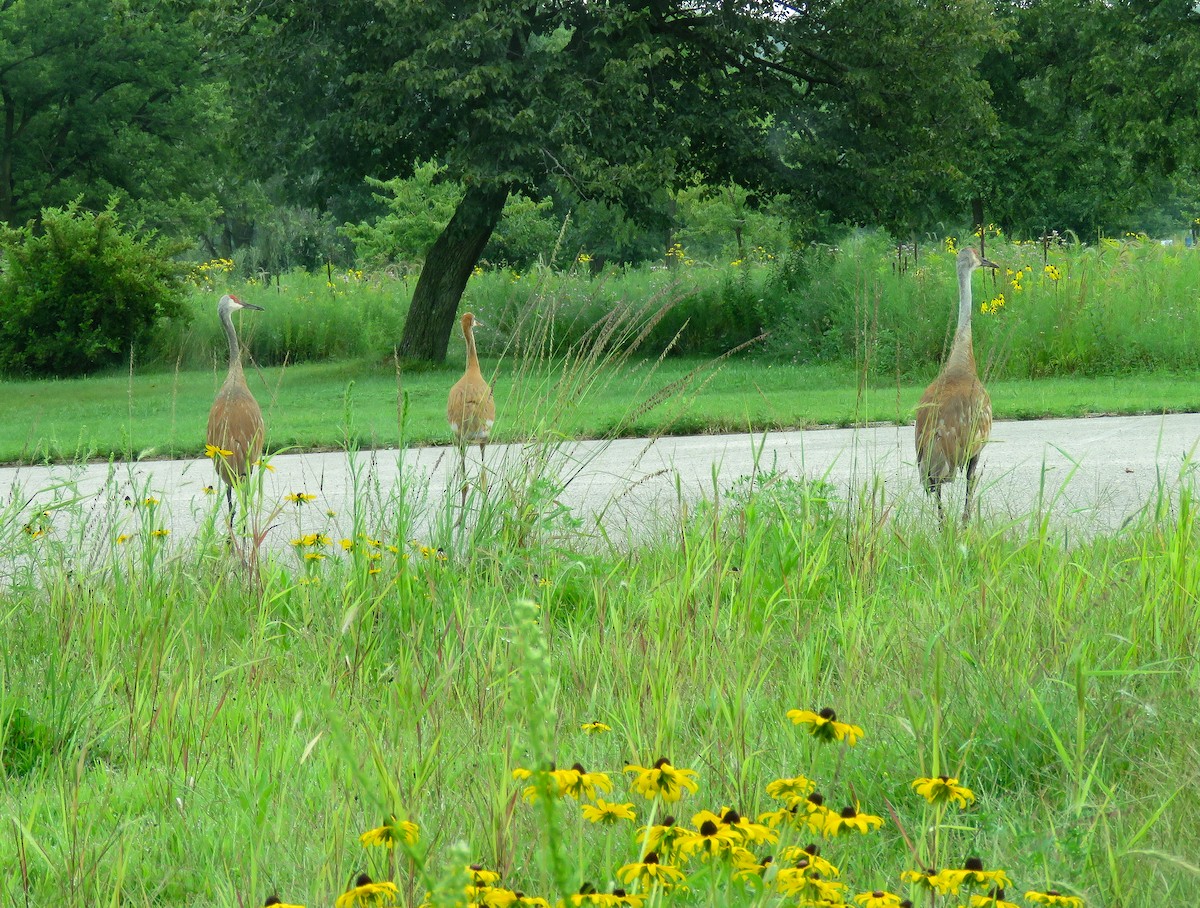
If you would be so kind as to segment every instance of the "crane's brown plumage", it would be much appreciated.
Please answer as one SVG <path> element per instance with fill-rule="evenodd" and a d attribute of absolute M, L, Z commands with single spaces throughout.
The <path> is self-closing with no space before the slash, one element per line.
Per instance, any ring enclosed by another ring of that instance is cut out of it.
<path fill-rule="evenodd" d="M 479 364 L 473 331 L 474 327 L 483 325 L 469 312 L 462 315 L 461 324 L 466 346 L 467 362 L 463 375 L 450 390 L 447 408 L 447 417 L 460 452 L 461 471 L 463 479 L 462 492 L 464 508 L 467 494 L 466 477 L 466 449 L 472 443 L 479 443 L 481 455 L 481 484 L 485 481 L 483 460 L 485 448 L 495 419 L 495 405 L 492 390 L 482 375 Z"/>
<path fill-rule="evenodd" d="M 218 314 L 225 331 L 229 346 L 229 364 L 226 378 L 210 410 L 206 437 L 207 444 L 220 450 L 213 457 L 217 474 L 226 485 L 231 525 L 233 517 L 233 487 L 248 475 L 261 454 L 264 437 L 264 425 L 260 407 L 248 387 L 242 367 L 238 342 L 230 314 L 241 309 L 262 310 L 260 306 L 245 303 L 235 296 L 226 294 L 218 303 Z"/>
<path fill-rule="evenodd" d="M 973 349 L 971 325 L 972 308 L 971 275 L 979 267 L 998 267 L 981 257 L 972 247 L 966 247 L 958 254 L 959 307 L 957 328 L 953 345 L 946 363 L 938 376 L 926 389 L 917 408 L 915 433 L 918 470 L 926 491 L 936 494 L 939 516 L 943 516 L 940 487 L 953 479 L 960 469 L 966 468 L 967 487 L 963 516 L 964 523 L 969 521 L 980 453 L 990 434 L 992 419 L 990 399 L 978 376 Z"/>

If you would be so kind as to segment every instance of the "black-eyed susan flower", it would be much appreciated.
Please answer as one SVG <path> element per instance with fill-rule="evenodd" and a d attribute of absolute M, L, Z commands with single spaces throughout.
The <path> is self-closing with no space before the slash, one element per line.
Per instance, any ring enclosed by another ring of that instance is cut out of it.
<path fill-rule="evenodd" d="M 550 903 L 544 897 L 538 896 L 529 896 L 520 891 L 515 892 L 516 897 L 512 905 L 518 908 L 551 908 Z"/>
<path fill-rule="evenodd" d="M 873 891 L 860 893 L 854 896 L 854 902 L 866 908 L 898 908 L 901 901 L 899 896 L 883 890 L 875 890 Z"/>
<path fill-rule="evenodd" d="M 655 852 L 660 855 L 669 855 L 676 850 L 678 841 L 687 836 L 689 832 L 685 827 L 677 825 L 673 816 L 667 814 L 660 823 L 652 826 L 639 828 L 636 834 L 639 842 L 644 842 L 649 852 Z"/>
<path fill-rule="evenodd" d="M 1060 280 L 1062 275 L 1057 266 L 1048 263 L 1044 268 L 1044 274 L 1052 281 L 1056 282 Z"/>
<path fill-rule="evenodd" d="M 205 457 L 212 458 L 218 457 L 225 458 L 233 456 L 234 451 L 224 449 L 217 445 L 206 444 L 205 449 Z"/>
<path fill-rule="evenodd" d="M 480 887 L 469 895 L 470 902 L 480 908 L 510 908 L 516 901 L 516 893 L 507 889 L 494 887 Z"/>
<path fill-rule="evenodd" d="M 261 459 L 259 459 L 253 462 L 253 467 L 264 469 L 270 472 L 276 472 L 275 467 L 271 464 Z"/>
<path fill-rule="evenodd" d="M 941 876 L 948 880 L 953 880 L 956 887 L 964 884 L 978 888 L 994 887 L 999 888 L 1009 888 L 1013 885 L 1004 870 L 985 870 L 982 861 L 977 857 L 968 857 L 961 869 L 945 869 L 941 871 Z"/>
<path fill-rule="evenodd" d="M 499 873 L 487 869 L 481 864 L 471 864 L 464 868 L 466 874 L 472 886 L 479 887 L 493 887 L 500 879 Z"/>
<path fill-rule="evenodd" d="M 854 807 L 846 806 L 840 813 L 836 814 L 830 811 L 825 815 L 825 825 L 822 832 L 827 838 L 853 832 L 865 834 L 878 829 L 883 825 L 883 818 L 873 815 L 858 813 Z"/>
<path fill-rule="evenodd" d="M 554 784 L 554 793 L 559 796 L 565 795 L 578 799 L 586 798 L 595 799 L 597 788 L 607 793 L 612 791 L 612 784 L 607 774 L 598 772 L 587 772 L 581 764 L 577 763 L 568 769 L 552 769 L 549 774 Z M 525 793 L 526 798 L 531 801 L 536 800 L 537 786 L 533 785 Z"/>
<path fill-rule="evenodd" d="M 972 895 L 969 903 L 970 908 L 1020 908 L 1015 903 L 1005 900 L 1005 890 L 1002 888 L 995 888 L 985 894 L 976 894 Z"/>
<path fill-rule="evenodd" d="M 390 848 L 402 841 L 411 846 L 417 844 L 419 837 L 419 829 L 416 823 L 408 821 L 399 821 L 393 815 L 389 820 L 379 827 L 367 831 L 360 836 L 360 842 L 364 847 L 379 846 Z"/>
<path fill-rule="evenodd" d="M 613 906 L 628 906 L 628 908 L 640 908 L 646 902 L 646 895 L 637 893 L 629 893 L 623 888 L 618 887 L 613 889 L 611 896 Z"/>
<path fill-rule="evenodd" d="M 273 895 L 267 897 L 264 903 L 264 908 L 305 908 L 305 906 L 283 902 L 278 895 Z"/>
<path fill-rule="evenodd" d="M 642 861 L 624 865 L 618 869 L 616 878 L 627 885 L 636 885 L 646 888 L 659 884 L 665 888 L 685 882 L 686 876 L 681 869 L 673 865 L 661 863 L 657 852 L 650 852 L 643 857 Z"/>
<path fill-rule="evenodd" d="M 787 717 L 795 724 L 809 726 L 809 733 L 822 742 L 846 741 L 851 747 L 865 734 L 860 727 L 838 721 L 835 711 L 827 707 L 816 713 L 809 710 L 792 709 L 787 712 Z"/>
<path fill-rule="evenodd" d="M 151 531 L 150 536 L 154 538 L 164 538 L 170 535 L 171 531 L 170 529 L 160 528 Z"/>
<path fill-rule="evenodd" d="M 355 546 L 355 540 L 348 538 L 344 538 L 340 540 L 339 545 L 343 551 L 350 552 L 354 550 Z"/>
<path fill-rule="evenodd" d="M 285 500 L 298 506 L 316 500 L 317 495 L 304 492 L 294 492 L 286 495 Z"/>
<path fill-rule="evenodd" d="M 768 826 L 754 822 L 732 809 L 722 807 L 719 813 L 720 823 L 733 829 L 745 843 L 754 844 L 772 844 L 778 841 L 778 834 Z"/>
<path fill-rule="evenodd" d="M 612 731 L 612 727 L 602 722 L 595 721 L 581 724 L 581 730 L 588 734 L 600 734 Z"/>
<path fill-rule="evenodd" d="M 677 846 L 682 855 L 689 858 L 697 856 L 704 858 L 727 856 L 741 844 L 741 838 L 733 828 L 711 818 L 704 818 L 698 825 L 697 829 L 678 841 Z"/>
<path fill-rule="evenodd" d="M 398 889 L 394 882 L 374 882 L 367 874 L 361 873 L 355 880 L 353 885 L 336 900 L 335 908 L 374 908 L 374 906 L 389 906 L 397 903 Z"/>
<path fill-rule="evenodd" d="M 732 860 L 735 870 L 735 877 L 742 879 L 749 879 L 753 877 L 762 878 L 774 862 L 773 856 L 767 855 L 760 859 L 747 849 L 739 848 L 732 853 Z"/>
<path fill-rule="evenodd" d="M 781 851 L 779 857 L 781 864 L 796 866 L 803 861 L 809 872 L 815 872 L 824 877 L 837 877 L 841 875 L 838 868 L 820 854 L 820 848 L 815 843 L 804 846 L 789 846 Z"/>
<path fill-rule="evenodd" d="M 212 495 L 216 494 L 216 490 L 213 485 L 209 484 L 204 486 L 202 490 L 203 494 L 208 495 Z"/>
<path fill-rule="evenodd" d="M 131 537 L 129 534 L 121 534 L 116 537 L 116 544 L 122 544 L 128 542 Z"/>
<path fill-rule="evenodd" d="M 799 899 L 802 904 L 808 901 L 820 903 L 841 904 L 844 900 L 847 886 L 839 881 L 826 880 L 806 866 L 781 869 L 777 874 L 775 880 L 776 888 L 787 896 Z"/>
<path fill-rule="evenodd" d="M 582 805 L 581 810 L 584 818 L 593 823 L 609 825 L 615 825 L 622 820 L 634 821 L 636 819 L 632 803 L 611 803 L 601 799 L 597 799 L 595 805 L 587 804 Z"/>
<path fill-rule="evenodd" d="M 788 801 L 794 798 L 804 798 L 815 789 L 815 783 L 804 776 L 799 776 L 791 778 L 778 778 L 767 784 L 766 791 L 769 796 L 773 798 Z"/>
<path fill-rule="evenodd" d="M 907 869 L 901 872 L 901 880 L 905 882 L 916 886 L 920 889 L 927 892 L 937 892 L 945 895 L 956 893 L 962 884 L 957 882 L 952 878 L 947 878 L 934 869 L 921 869 L 915 870 Z"/>
<path fill-rule="evenodd" d="M 649 768 L 632 764 L 625 766 L 625 772 L 635 774 L 632 782 L 634 789 L 648 799 L 659 797 L 665 802 L 679 801 L 685 789 L 695 794 L 699 787 L 694 770 L 677 768 L 671 765 L 667 758 L 662 757 Z"/>
<path fill-rule="evenodd" d="M 1052 889 L 1044 892 L 1034 890 L 1028 891 L 1024 894 L 1025 900 L 1036 904 L 1050 906 L 1054 908 L 1083 908 L 1084 904 L 1083 899 L 1077 896 L 1064 894 Z"/>
<path fill-rule="evenodd" d="M 147 507 L 153 508 L 159 505 L 161 501 L 157 498 L 152 496 L 151 497 L 147 497 L 143 500 L 143 504 Z"/>
<path fill-rule="evenodd" d="M 915 791 L 932 804 L 941 804 L 956 803 L 959 807 L 964 808 L 971 802 L 975 801 L 975 795 L 971 790 L 960 784 L 958 778 L 942 775 L 932 778 L 921 778 L 914 780 L 911 784 Z"/>
<path fill-rule="evenodd" d="M 326 558 L 325 554 L 318 552 L 308 552 L 304 554 L 304 560 L 311 562 L 317 562 Z"/>

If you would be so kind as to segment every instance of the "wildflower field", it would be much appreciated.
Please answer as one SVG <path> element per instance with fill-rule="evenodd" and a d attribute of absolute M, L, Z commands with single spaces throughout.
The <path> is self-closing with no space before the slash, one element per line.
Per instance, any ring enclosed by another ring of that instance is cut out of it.
<path fill-rule="evenodd" d="M 847 501 L 805 477 L 768 473 L 723 484 L 721 494 L 681 511 L 647 538 L 606 541 L 556 504 L 552 486 L 538 498 L 505 498 L 501 481 L 470 495 L 471 520 L 461 523 L 456 488 L 445 502 L 421 502 L 412 488 L 361 496 L 347 539 L 321 538 L 321 515 L 302 489 L 287 501 L 254 503 L 231 548 L 218 496 L 195 539 L 163 538 L 154 497 L 76 501 L 65 487 L 45 514 L 12 500 L 3 515 L 4 580 L 0 736 L 3 766 L 0 892 L 6 905 L 411 905 L 1136 905 L 1189 904 L 1200 892 L 1200 751 L 1197 509 L 1189 481 L 1176 496 L 1162 495 L 1118 533 L 1065 544 L 1046 521 L 943 529 L 867 487 Z M 281 507 L 302 515 L 292 553 L 255 552 L 255 528 L 278 522 Z M 139 528 L 113 544 L 87 545 L 109 510 L 144 512 Z"/>
<path fill-rule="evenodd" d="M 0 905 L 613 906 L 1138 906 L 1189 904 L 1200 898 L 1200 610 L 1199 513 L 1190 465 L 1116 532 L 1073 537 L 1049 514 L 944 527 L 867 475 L 846 495 L 814 477 L 765 469 L 748 476 L 716 475 L 707 499 L 646 515 L 643 534 L 618 539 L 564 506 L 552 460 L 565 413 L 591 411 L 615 372 L 644 368 L 624 400 L 626 426 L 666 389 L 687 388 L 686 403 L 703 410 L 705 385 L 662 384 L 621 345 L 587 341 L 586 309 L 570 306 L 585 277 L 547 274 L 534 297 L 513 297 L 511 276 L 471 302 L 497 324 L 492 360 L 510 363 L 499 411 L 530 440 L 512 472 L 434 500 L 414 486 L 362 487 L 336 536 L 310 490 L 296 487 L 278 502 L 242 495 L 232 537 L 216 487 L 196 505 L 200 530 L 172 536 L 153 488 L 82 495 L 67 481 L 36 500 L 9 492 L 0 511 L 0 781 Z M 1092 270 L 1105 265 L 1104 287 L 1135 287 L 1156 267 L 1193 274 L 1190 255 L 1132 239 L 1104 251 L 1042 264 L 1040 246 L 987 252 L 1014 272 L 979 301 L 977 350 L 995 364 L 1033 362 L 1021 340 L 1056 305 L 1091 310 Z M 848 292 L 858 352 L 831 360 L 848 383 L 899 369 L 871 358 L 894 347 L 886 311 L 906 319 L 914 350 L 929 323 L 929 362 L 936 361 L 952 309 L 946 249 L 893 252 L 838 284 L 841 252 L 819 277 Z M 355 451 L 353 376 L 333 363 L 345 392 L 316 413 Z M 609 337 L 640 336 L 661 309 L 650 304 L 620 308 Z M 1196 308 L 1189 277 L 1153 311 L 1187 325 Z M 388 402 L 403 441 L 413 395 L 402 375 Z M 1188 360 L 1165 358 L 1169 380 L 1184 384 Z M 1107 307 L 1141 307 L 1126 290 L 1103 297 Z M 742 375 L 775 365 L 768 342 Z M 688 304 L 660 286 L 648 299 L 670 298 L 669 314 Z M 1084 322 L 1128 331 L 1113 312 Z"/>

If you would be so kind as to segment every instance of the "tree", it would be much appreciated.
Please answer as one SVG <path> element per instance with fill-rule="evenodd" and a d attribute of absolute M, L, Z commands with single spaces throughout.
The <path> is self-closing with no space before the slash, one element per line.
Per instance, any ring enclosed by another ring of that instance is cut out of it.
<path fill-rule="evenodd" d="M 132 201 L 132 214 L 176 231 L 191 230 L 216 214 L 208 189 L 215 174 L 226 115 L 222 90 L 207 75 L 199 32 L 191 25 L 187 3 L 115 2 L 111 0 L 0 0 L 0 221 L 15 226 L 37 216 L 42 209 L 80 199 L 91 209 L 103 209 L 112 196 Z"/>
<path fill-rule="evenodd" d="M 252 45 L 266 48 L 236 74 L 275 135 L 272 143 L 303 184 L 326 191 L 344 177 L 406 175 L 412 160 L 435 160 L 466 189 L 449 223 L 428 250 L 399 348 L 406 357 L 443 360 L 459 298 L 511 192 L 522 190 L 540 198 L 540 187 L 554 182 L 580 197 L 646 214 L 672 185 L 698 178 L 793 189 L 799 182 L 784 153 L 798 136 L 809 152 L 792 163 L 841 176 L 856 150 L 872 149 L 856 172 L 878 173 L 897 150 L 854 130 L 879 125 L 886 140 L 923 134 L 917 126 L 886 131 L 885 117 L 902 118 L 908 98 L 923 97 L 922 112 L 937 108 L 923 80 L 960 95 L 948 121 L 955 127 L 983 116 L 987 105 L 966 61 L 987 36 L 988 9 L 980 0 L 947 6 L 922 0 L 888 0 L 884 17 L 872 6 L 828 1 L 795 6 L 762 0 L 735 3 L 653 0 L 608 3 L 415 0 L 298 3 L 287 0 L 264 0 L 235 32 Z M 945 165 L 940 121 L 922 128 L 931 135 L 904 160 L 921 160 L 923 175 Z M 939 15 L 957 26 L 943 41 L 924 32 Z M 893 88 L 892 60 L 903 60 L 905 82 Z M 893 172 L 887 186 L 920 184 Z M 870 195 L 860 184 L 855 198 Z"/>

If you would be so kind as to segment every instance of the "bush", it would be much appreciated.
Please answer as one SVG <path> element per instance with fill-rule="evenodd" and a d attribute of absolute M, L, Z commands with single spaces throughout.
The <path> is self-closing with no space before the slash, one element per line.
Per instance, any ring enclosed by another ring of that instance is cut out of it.
<path fill-rule="evenodd" d="M 160 318 L 182 314 L 183 269 L 169 258 L 176 250 L 159 241 L 141 239 L 125 232 L 112 207 L 98 214 L 80 211 L 76 203 L 64 209 L 45 209 L 40 233 L 32 225 L 0 232 L 3 266 L 0 272 L 0 372 L 44 376 L 76 375 L 117 363 L 147 338 Z"/>

